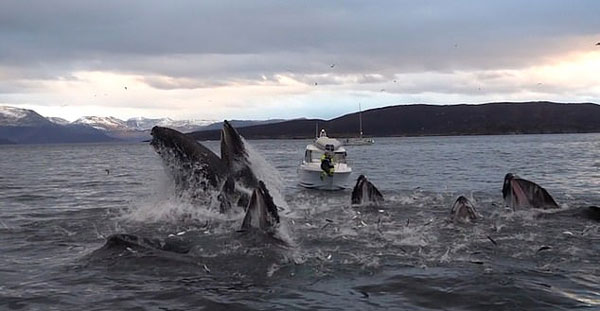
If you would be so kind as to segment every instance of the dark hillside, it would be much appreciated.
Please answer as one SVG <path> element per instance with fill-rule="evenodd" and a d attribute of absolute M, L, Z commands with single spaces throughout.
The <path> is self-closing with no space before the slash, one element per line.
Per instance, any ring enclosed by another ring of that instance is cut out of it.
<path fill-rule="evenodd" d="M 362 112 L 364 136 L 411 136 L 434 135 L 478 135 L 503 134 L 573 133 L 600 132 L 600 105 L 589 103 L 568 104 L 547 102 L 529 102 L 525 103 L 494 103 L 475 105 L 400 105 L 369 110 Z M 280 138 L 310 138 L 315 136 L 315 125 L 318 121 L 319 128 L 325 128 L 331 137 L 352 137 L 358 135 L 359 127 L 358 112 L 329 120 L 294 120 L 273 124 L 252 126 L 239 129 L 240 134 L 249 139 Z M 197 139 L 219 139 L 219 130 L 190 133 Z"/>

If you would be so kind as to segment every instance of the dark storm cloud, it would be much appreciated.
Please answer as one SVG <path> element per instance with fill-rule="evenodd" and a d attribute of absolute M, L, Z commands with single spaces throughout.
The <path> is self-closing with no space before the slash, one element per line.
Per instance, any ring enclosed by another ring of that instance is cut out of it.
<path fill-rule="evenodd" d="M 4 0 L 0 5 L 0 68 L 17 68 L 16 72 L 26 72 L 26 78 L 41 78 L 64 76 L 76 70 L 104 70 L 129 73 L 166 75 L 172 80 L 149 80 L 150 84 L 162 88 L 204 86 L 230 79 L 257 79 L 264 75 L 285 74 L 380 74 L 386 76 L 403 72 L 438 71 L 507 68 L 516 68 L 530 64 L 545 56 L 586 48 L 578 38 L 600 34 L 600 1 L 577 1 L 536 0 L 532 1 L 225 1 L 32 1 Z"/>

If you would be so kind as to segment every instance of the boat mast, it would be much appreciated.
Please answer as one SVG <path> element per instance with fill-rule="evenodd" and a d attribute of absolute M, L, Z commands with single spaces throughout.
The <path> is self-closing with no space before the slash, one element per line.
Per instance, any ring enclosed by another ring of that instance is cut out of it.
<path fill-rule="evenodd" d="M 318 125 L 318 121 L 316 121 L 315 128 L 315 139 L 318 139 L 319 138 Z"/>
<path fill-rule="evenodd" d="M 363 133 L 362 124 L 362 118 L 361 105 L 359 102 L 359 125 L 360 129 L 359 136 L 362 140 Z"/>

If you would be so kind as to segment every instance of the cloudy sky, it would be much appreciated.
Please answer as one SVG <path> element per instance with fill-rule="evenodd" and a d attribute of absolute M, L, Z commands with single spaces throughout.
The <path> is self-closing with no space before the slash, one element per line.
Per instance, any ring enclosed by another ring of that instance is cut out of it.
<path fill-rule="evenodd" d="M 600 0 L 544 0 L 332 1 L 230 1 L 226 0 L 168 1 L 1 0 L 0 5 L 0 104 L 33 109 L 46 116 L 57 116 L 72 120 L 83 115 L 113 116 L 125 119 L 134 116 L 209 119 L 254 119 L 312 117 L 329 118 L 357 110 L 359 103 L 366 109 L 396 104 L 425 103 L 440 104 L 540 100 L 600 103 L 600 44 Z"/>

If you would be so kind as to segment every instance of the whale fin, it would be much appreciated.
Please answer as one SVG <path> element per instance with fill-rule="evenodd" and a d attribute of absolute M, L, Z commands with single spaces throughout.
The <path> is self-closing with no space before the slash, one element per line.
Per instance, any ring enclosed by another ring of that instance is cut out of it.
<path fill-rule="evenodd" d="M 246 214 L 242 223 L 241 230 L 258 229 L 269 232 L 279 223 L 279 216 L 277 211 L 277 207 L 274 203 L 272 198 L 268 190 L 263 182 L 259 180 L 259 186 L 254 189 L 246 210 Z"/>
<path fill-rule="evenodd" d="M 367 179 L 364 175 L 360 175 L 357 180 L 352 192 L 351 199 L 352 204 L 363 204 L 368 203 L 379 204 L 383 202 L 384 200 L 383 196 L 379 190 L 369 181 Z"/>

